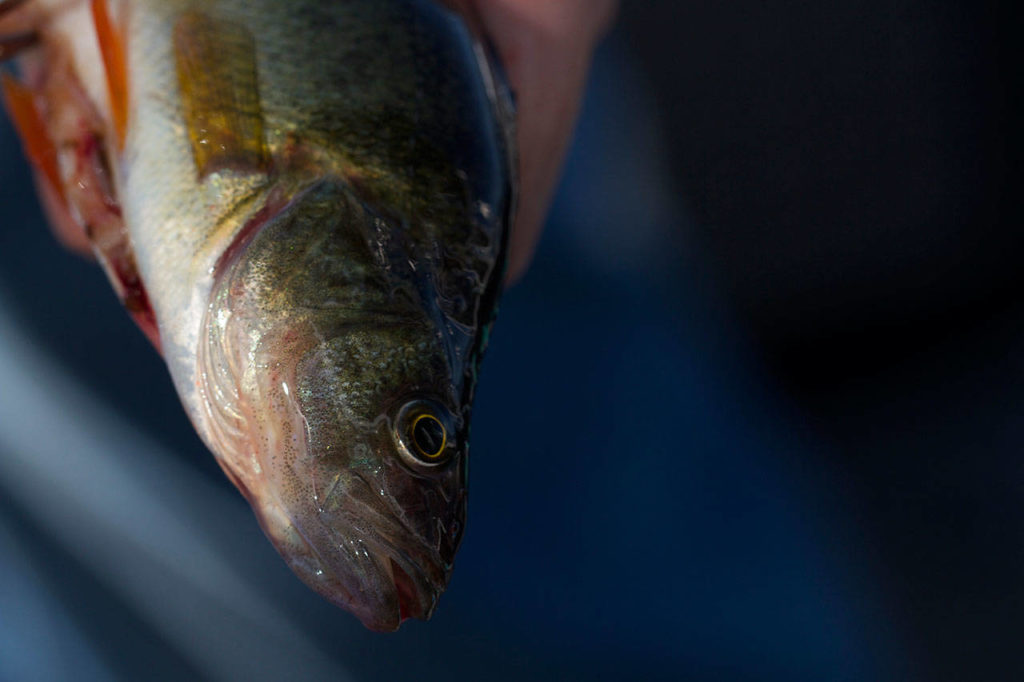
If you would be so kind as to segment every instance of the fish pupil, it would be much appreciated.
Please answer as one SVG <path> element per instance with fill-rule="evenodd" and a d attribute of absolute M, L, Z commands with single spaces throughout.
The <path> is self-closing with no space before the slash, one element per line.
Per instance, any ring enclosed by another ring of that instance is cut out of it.
<path fill-rule="evenodd" d="M 413 438 L 416 445 L 423 455 L 430 458 L 437 458 L 441 453 L 445 443 L 445 433 L 443 425 L 434 417 L 427 415 L 423 415 L 413 424 Z"/>

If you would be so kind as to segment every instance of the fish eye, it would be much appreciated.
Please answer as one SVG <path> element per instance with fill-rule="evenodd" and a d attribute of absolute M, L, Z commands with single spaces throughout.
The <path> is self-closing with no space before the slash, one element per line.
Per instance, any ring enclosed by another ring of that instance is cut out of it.
<path fill-rule="evenodd" d="M 450 412 L 443 406 L 432 400 L 419 399 L 407 403 L 401 408 L 395 422 L 395 437 L 399 451 L 405 459 L 415 466 L 437 466 L 449 460 L 455 449 L 451 447 L 452 419 Z"/>

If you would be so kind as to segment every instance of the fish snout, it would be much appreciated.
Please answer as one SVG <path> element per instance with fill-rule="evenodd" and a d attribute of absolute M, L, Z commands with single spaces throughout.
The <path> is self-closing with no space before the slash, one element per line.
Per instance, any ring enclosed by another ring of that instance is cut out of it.
<path fill-rule="evenodd" d="M 303 520 L 294 517 L 282 533 L 269 533 L 295 573 L 308 585 L 330 601 L 354 614 L 369 629 L 383 632 L 394 631 L 408 618 L 429 619 L 447 585 L 451 569 L 450 554 L 446 562 L 439 551 L 402 530 L 397 522 L 385 523 L 364 512 L 355 520 L 348 511 L 319 511 L 314 518 Z"/>

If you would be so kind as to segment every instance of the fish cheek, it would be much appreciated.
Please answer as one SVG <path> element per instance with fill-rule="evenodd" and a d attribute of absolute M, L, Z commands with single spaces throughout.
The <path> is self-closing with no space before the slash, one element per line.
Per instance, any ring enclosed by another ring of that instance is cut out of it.
<path fill-rule="evenodd" d="M 321 466 L 347 470 L 359 477 L 379 495 L 388 496 L 389 490 L 405 488 L 404 480 L 416 477 L 400 462 L 393 431 L 396 414 L 404 403 L 415 397 L 425 395 L 443 398 L 451 393 L 448 369 L 439 348 L 433 347 L 422 328 L 403 326 L 354 329 L 320 344 L 305 355 L 296 367 L 297 395 L 300 409 L 306 422 L 311 455 L 321 461 Z"/>
<path fill-rule="evenodd" d="M 305 423 L 307 456 L 313 480 L 314 495 L 320 508 L 332 507 L 357 486 L 360 478 L 370 483 L 381 477 L 380 432 L 372 385 L 367 386 L 340 338 L 320 344 L 307 353 L 297 365 L 295 376 L 297 406 Z"/>

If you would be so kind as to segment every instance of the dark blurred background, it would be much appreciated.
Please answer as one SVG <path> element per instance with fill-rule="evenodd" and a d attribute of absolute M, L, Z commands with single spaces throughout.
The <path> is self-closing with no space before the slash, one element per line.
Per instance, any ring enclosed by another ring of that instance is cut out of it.
<path fill-rule="evenodd" d="M 695 233 L 730 307 L 785 395 L 797 404 L 815 438 L 829 444 L 826 465 L 864 544 L 856 552 L 872 569 L 885 601 L 884 621 L 909 637 L 897 645 L 907 679 L 1024 679 L 1024 545 L 1022 444 L 1024 383 L 1021 289 L 1024 236 L 1019 187 L 1021 99 L 1020 3 L 893 0 L 838 3 L 627 3 L 622 28 L 659 104 L 679 192 L 693 214 Z"/>
<path fill-rule="evenodd" d="M 0 619 L 0 679 L 301 679 L 596 680 L 1016 680 L 1024 677 L 1024 475 L 1018 454 L 1024 444 L 1024 322 L 1019 297 L 1024 236 L 1013 179 L 1019 158 L 1019 15 L 1008 2 L 716 3 L 625 1 L 618 26 L 600 53 L 566 176 L 531 273 L 506 295 L 476 403 L 469 527 L 451 588 L 430 624 L 410 623 L 394 636 L 374 635 L 306 590 L 288 573 L 187 423 L 161 362 L 120 309 L 98 268 L 59 250 L 44 226 L 9 125 L 0 123 L 0 201 Z"/>

